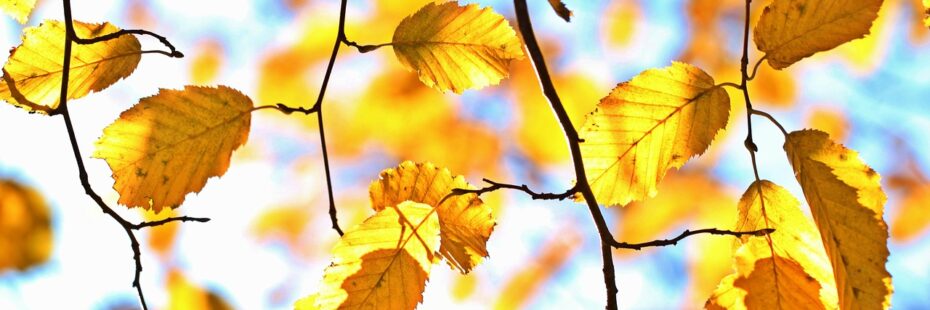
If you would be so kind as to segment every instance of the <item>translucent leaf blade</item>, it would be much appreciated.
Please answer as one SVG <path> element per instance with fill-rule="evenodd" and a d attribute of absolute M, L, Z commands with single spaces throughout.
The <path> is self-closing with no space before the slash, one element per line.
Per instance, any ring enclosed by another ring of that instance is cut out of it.
<path fill-rule="evenodd" d="M 175 208 L 183 202 L 186 194 L 200 191 L 210 177 L 222 176 L 228 168 L 232 152 L 246 142 L 249 133 L 252 101 L 237 90 L 223 86 L 217 88 L 193 86 L 187 86 L 182 90 L 162 89 L 157 95 L 141 99 L 139 103 L 121 114 L 119 119 L 104 129 L 104 134 L 96 143 L 96 150 L 93 157 L 106 160 L 113 172 L 114 188 L 120 195 L 118 202 L 129 207 L 140 207 L 158 212 L 165 207 Z"/>
<path fill-rule="evenodd" d="M 657 186 L 669 168 L 680 168 L 691 157 L 701 154 L 707 149 L 717 133 L 725 127 L 729 114 L 729 97 L 723 89 L 715 86 L 713 79 L 700 69 L 687 64 L 676 62 L 669 67 L 644 71 L 630 81 L 619 84 L 608 96 L 602 99 L 595 111 L 589 114 L 579 134 L 583 141 L 580 146 L 588 181 L 598 201 L 609 206 L 621 205 L 655 195 Z"/>
<path fill-rule="evenodd" d="M 456 93 L 461 93 L 466 89 L 476 89 L 496 84 L 502 79 L 508 76 L 508 67 L 511 60 L 523 58 L 521 43 L 504 17 L 488 8 L 480 8 L 476 3 L 460 7 L 455 1 L 440 4 L 432 3 L 428 4 L 412 15 L 402 20 L 395 30 L 392 45 L 398 60 L 407 68 L 417 73 L 424 84 L 443 92 L 450 90 Z"/>
<path fill-rule="evenodd" d="M 810 207 L 832 265 L 838 290 L 840 308 L 886 308 L 890 305 L 891 277 L 885 267 L 889 253 L 887 245 L 888 228 L 882 217 L 886 197 L 879 183 L 880 176 L 860 160 L 857 153 L 831 141 L 826 133 L 814 130 L 804 130 L 790 133 L 786 140 L 785 149 Z"/>
<path fill-rule="evenodd" d="M 36 0 L 4 0 L 0 2 L 0 10 L 11 16 L 21 24 L 25 24 L 28 20 L 29 16 L 33 9 L 35 5 Z"/>
<path fill-rule="evenodd" d="M 467 273 L 488 256 L 486 245 L 495 224 L 491 208 L 487 206 L 474 194 L 452 196 L 442 201 L 454 188 L 474 189 L 460 176 L 453 177 L 449 170 L 439 168 L 430 163 L 416 163 L 406 161 L 399 166 L 382 172 L 379 179 L 371 184 L 370 191 L 372 207 L 377 211 L 394 206 L 408 200 L 429 205 L 435 207 L 439 218 L 442 243 L 439 252 L 449 265 L 463 273 Z"/>
<path fill-rule="evenodd" d="M 319 292 L 298 302 L 295 306 L 299 309 L 414 309 L 422 299 L 422 294 L 434 260 L 434 253 L 439 246 L 439 222 L 436 214 L 429 205 L 408 201 L 383 209 L 346 233 L 335 246 L 333 262 L 325 271 L 322 286 Z"/>
<path fill-rule="evenodd" d="M 752 183 L 743 195 L 738 205 L 739 217 L 734 230 L 745 231 L 772 228 L 777 229 L 765 238 L 745 236 L 740 239 L 742 246 L 737 250 L 734 266 L 737 272 L 723 279 L 708 302 L 709 306 L 731 309 L 755 308 L 798 309 L 834 309 L 838 308 L 836 288 L 829 260 L 816 227 L 800 210 L 800 203 L 785 189 L 767 180 Z"/>
<path fill-rule="evenodd" d="M 11 54 L 3 68 L 4 74 L 3 79 L 0 83 L 0 98 L 14 105 L 32 112 L 46 113 L 58 107 L 63 73 L 63 68 L 65 24 L 59 21 L 45 21 L 41 25 L 24 30 L 23 43 L 12 50 Z M 72 43 L 68 92 L 68 99 L 80 98 L 92 92 L 100 91 L 129 76 L 135 69 L 141 58 L 141 46 L 134 35 L 125 35 L 116 39 L 87 45 Z M 119 31 L 113 24 L 91 24 L 74 21 L 74 30 L 79 37 L 86 38 L 96 37 Z"/>
<path fill-rule="evenodd" d="M 859 0 L 855 1 L 839 0 L 775 0 L 765 8 L 754 30 L 754 40 L 758 49 L 766 54 L 767 60 L 773 68 L 780 69 L 787 67 L 800 60 L 816 53 L 829 50 L 847 42 L 867 35 L 873 21 L 877 18 L 883 0 Z"/>

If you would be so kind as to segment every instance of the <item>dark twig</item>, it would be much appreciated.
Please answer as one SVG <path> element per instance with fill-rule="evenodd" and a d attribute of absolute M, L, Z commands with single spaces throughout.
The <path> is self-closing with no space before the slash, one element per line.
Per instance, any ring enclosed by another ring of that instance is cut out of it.
<path fill-rule="evenodd" d="M 318 112 L 318 107 L 309 109 L 301 107 L 293 108 L 295 107 L 290 107 L 281 103 L 278 103 L 274 105 L 266 105 L 255 107 L 251 110 L 254 111 L 265 109 L 274 109 L 286 114 L 298 113 L 307 115 Z"/>
<path fill-rule="evenodd" d="M 472 193 L 473 194 L 481 195 L 488 192 L 496 191 L 502 189 L 512 189 L 524 192 L 529 195 L 533 200 L 562 200 L 573 197 L 577 192 L 577 186 L 570 189 L 562 193 L 539 193 L 532 190 L 526 185 L 516 185 L 496 182 L 485 178 L 483 181 L 492 185 L 478 189 L 464 189 L 460 188 L 452 189 L 451 192 L 442 199 L 439 204 L 440 205 L 447 199 L 451 197 Z"/>
<path fill-rule="evenodd" d="M 766 118 L 771 121 L 774 125 L 776 125 L 783 134 L 783 135 L 787 137 L 788 133 L 781 123 L 776 120 L 772 115 L 766 112 L 755 109 L 754 108 L 751 112 L 752 114 L 762 116 Z"/>
<path fill-rule="evenodd" d="M 611 234 L 593 193 L 588 183 L 581 155 L 580 146 L 581 141 L 557 93 L 545 63 L 545 59 L 537 42 L 535 36 L 525 0 L 514 0 L 515 11 L 519 28 L 543 91 L 557 117 L 565 135 L 572 157 L 577 182 L 576 189 L 583 196 L 600 235 L 602 246 L 602 254 L 603 272 L 607 296 L 606 309 L 617 309 L 617 290 L 614 267 L 610 245 L 616 243 Z"/>
<path fill-rule="evenodd" d="M 210 220 L 206 218 L 176 217 L 150 222 L 143 222 L 139 224 L 133 224 L 124 219 L 105 203 L 101 197 L 92 189 L 89 179 L 77 141 L 75 131 L 68 108 L 67 99 L 70 70 L 70 63 L 72 43 L 79 40 L 74 32 L 70 0 L 63 0 L 63 4 L 66 32 L 64 44 L 64 50 L 59 105 L 50 115 L 61 114 L 65 122 L 71 146 L 79 172 L 79 179 L 86 194 L 100 207 L 101 211 L 115 220 L 124 230 L 129 238 L 135 265 L 135 271 L 132 284 L 136 289 L 142 308 L 148 310 L 140 282 L 140 277 L 142 269 L 140 244 L 133 231 L 143 228 L 157 226 L 176 221 L 188 221 L 205 222 Z M 108 40 L 108 38 L 93 38 L 82 41 L 86 44 Z M 172 49 L 172 54 L 180 55 L 166 40 L 162 41 Z"/>
<path fill-rule="evenodd" d="M 319 134 L 321 142 L 321 148 L 323 157 L 329 203 L 329 213 L 333 229 L 341 236 L 345 234 L 338 225 L 337 212 L 334 199 L 329 159 L 326 143 L 323 116 L 322 104 L 334 66 L 340 45 L 344 42 L 348 41 L 345 34 L 345 27 L 347 0 L 341 0 L 340 8 L 337 37 L 334 43 L 332 51 L 318 96 L 313 106 L 307 111 L 315 111 L 317 116 Z"/>
<path fill-rule="evenodd" d="M 112 40 L 124 35 L 130 34 L 143 35 L 148 35 L 156 38 L 171 51 L 169 52 L 160 51 L 167 56 L 177 58 L 182 58 L 184 55 L 173 46 L 165 37 L 146 30 L 135 29 L 125 30 L 126 29 L 121 30 L 101 36 L 92 38 L 81 38 L 77 36 L 72 27 L 67 27 L 68 31 L 68 35 L 72 37 L 73 42 L 83 45 Z"/>
<path fill-rule="evenodd" d="M 353 41 L 348 40 L 344 35 L 341 42 L 346 45 L 351 47 L 355 47 L 360 53 L 366 53 L 380 48 L 386 46 L 390 46 L 394 43 L 387 43 L 371 45 L 360 45 Z"/>
<path fill-rule="evenodd" d="M 614 247 L 618 248 L 627 249 L 640 250 L 646 247 L 653 247 L 675 245 L 683 239 L 693 235 L 701 234 L 728 235 L 737 237 L 746 236 L 764 236 L 770 234 L 776 230 L 772 228 L 761 229 L 754 231 L 738 232 L 713 228 L 707 228 L 709 229 L 690 230 L 686 230 L 676 237 L 671 239 L 663 239 L 640 243 L 629 243 L 623 242 L 615 244 Z"/>

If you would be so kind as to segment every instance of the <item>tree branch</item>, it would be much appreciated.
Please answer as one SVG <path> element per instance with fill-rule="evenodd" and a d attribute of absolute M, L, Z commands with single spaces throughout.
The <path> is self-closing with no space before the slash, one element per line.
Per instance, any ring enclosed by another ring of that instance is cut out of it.
<path fill-rule="evenodd" d="M 478 189 L 466 189 L 458 188 L 454 189 L 441 200 L 439 204 L 440 206 L 447 198 L 471 193 L 474 194 L 481 195 L 488 192 L 496 191 L 502 189 L 511 189 L 521 191 L 529 195 L 533 200 L 563 200 L 574 196 L 577 192 L 577 186 L 570 189 L 562 193 L 538 193 L 532 190 L 526 185 L 516 185 L 496 182 L 485 178 L 483 181 L 492 185 Z"/>
<path fill-rule="evenodd" d="M 616 248 L 626 249 L 641 250 L 642 248 L 675 245 L 680 241 L 690 236 L 701 234 L 728 235 L 737 237 L 746 236 L 764 236 L 770 234 L 776 230 L 772 228 L 761 229 L 754 231 L 739 232 L 727 230 L 723 230 L 714 228 L 708 228 L 691 231 L 692 230 L 686 230 L 676 237 L 671 239 L 662 239 L 639 243 L 632 243 L 622 242 L 612 245 Z"/>
<path fill-rule="evenodd" d="M 124 35 L 130 34 L 143 35 L 148 35 L 157 39 L 170 50 L 170 52 L 156 51 L 154 52 L 160 52 L 170 57 L 178 58 L 182 58 L 184 55 L 173 46 L 165 37 L 146 30 L 137 29 L 125 30 L 125 29 L 98 37 L 90 38 L 79 38 L 74 31 L 73 27 L 67 27 L 68 31 L 68 35 L 72 37 L 72 42 L 84 45 L 100 42 L 112 40 Z"/>
<path fill-rule="evenodd" d="M 610 245 L 616 243 L 611 234 L 587 179 L 579 145 L 581 141 L 557 93 L 545 63 L 545 59 L 535 37 L 525 0 L 514 0 L 515 11 L 520 32 L 522 36 L 544 94 L 557 117 L 565 135 L 572 157 L 577 182 L 575 187 L 583 196 L 597 228 L 601 239 L 602 251 L 603 272 L 607 295 L 606 309 L 617 309 L 617 290 L 614 267 Z"/>

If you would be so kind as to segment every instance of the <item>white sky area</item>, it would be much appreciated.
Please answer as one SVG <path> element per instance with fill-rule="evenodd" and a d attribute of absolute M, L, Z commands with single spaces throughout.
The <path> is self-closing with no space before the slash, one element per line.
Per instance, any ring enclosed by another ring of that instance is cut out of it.
<path fill-rule="evenodd" d="M 215 290 L 239 309 L 291 309 L 291 301 L 315 291 L 328 260 L 294 262 L 281 247 L 259 243 L 249 232 L 257 216 L 269 208 L 293 201 L 305 201 L 315 214 L 305 239 L 317 244 L 332 244 L 337 235 L 329 228 L 322 164 L 295 172 L 292 165 L 237 155 L 225 176 L 211 179 L 200 194 L 188 195 L 180 214 L 212 218 L 211 223 L 183 223 L 171 264 L 182 269 L 189 281 Z M 0 177 L 13 178 L 38 189 L 50 203 L 54 220 L 54 254 L 50 262 L 23 274 L 0 274 L 0 309 L 102 309 L 114 304 L 135 304 L 132 254 L 125 232 L 83 193 L 62 118 L 32 115 L 0 102 Z M 133 75 L 102 92 L 69 102 L 80 148 L 94 189 L 123 216 L 138 222 L 138 215 L 117 204 L 109 169 L 103 160 L 89 158 L 103 129 L 140 98 L 156 94 L 159 88 L 180 88 L 189 82 L 190 53 L 203 36 L 220 37 L 229 54 L 217 82 L 234 87 L 255 98 L 258 64 L 269 46 L 285 46 L 296 39 L 300 22 L 258 10 L 275 7 L 274 1 L 220 0 L 155 0 L 150 3 L 160 28 L 150 30 L 164 35 L 189 57 L 179 60 L 157 55 L 145 55 Z M 585 207 L 569 202 L 539 202 L 513 192 L 502 199 L 509 206 L 501 216 L 489 243 L 490 258 L 475 271 L 481 282 L 475 297 L 463 303 L 453 301 L 448 293 L 458 274 L 443 264 L 434 266 L 421 309 L 482 309 L 515 271 L 538 257 L 541 242 L 563 227 L 585 227 L 579 252 L 540 291 L 528 309 L 601 309 L 605 296 L 596 232 Z M 857 126 L 848 145 L 879 171 L 893 164 L 873 126 L 891 118 L 896 122 L 883 125 L 916 139 L 913 145 L 927 163 L 930 107 L 925 103 L 930 93 L 930 60 L 925 56 L 928 46 L 909 47 L 901 34 L 890 45 L 888 65 L 879 74 L 895 86 L 856 79 L 834 63 L 800 66 L 799 100 L 806 102 L 839 102 Z M 570 25 L 563 24 L 542 1 L 530 1 L 538 32 L 554 31 L 577 45 L 549 67 L 583 71 L 609 87 L 648 67 L 667 66 L 683 46 L 684 23 L 641 22 L 628 50 L 612 49 L 577 33 L 595 32 L 601 21 L 581 18 L 599 12 L 601 4 L 567 0 L 578 12 Z M 671 271 L 686 271 L 687 249 L 684 245 L 650 252 L 617 262 L 620 307 L 626 309 L 664 308 L 686 302 L 687 278 Z M 912 244 L 892 244 L 890 270 L 895 277 L 896 301 L 906 306 L 929 305 L 926 288 L 930 286 L 930 239 L 926 236 Z M 271 150 L 265 155 L 287 157 L 320 156 L 316 134 L 256 113 L 249 141 L 267 147 L 286 145 L 286 150 Z M 788 188 L 798 197 L 802 197 L 781 148 L 782 134 L 761 118 L 754 121 L 756 141 L 775 141 L 760 145 L 761 175 Z M 732 187 L 742 189 L 751 182 L 751 164 L 741 142 L 746 133 L 744 116 L 730 118 L 736 125 L 730 139 L 719 143 L 725 164 L 715 172 Z M 145 232 L 138 234 L 143 245 L 142 285 L 149 305 L 157 310 L 167 305 L 166 269 L 145 246 Z M 73 2 L 75 20 L 125 24 L 126 1 L 82 1 Z M 379 67 L 378 58 L 356 55 L 337 65 L 331 90 L 351 90 L 359 75 Z M 647 1 L 646 15 L 657 21 L 677 18 L 683 1 Z M 0 21 L 0 47 L 18 46 L 21 27 L 5 15 Z M 570 166 L 543 169 L 547 189 L 559 188 L 572 178 Z M 44 19 L 62 19 L 59 1 L 44 1 L 27 26 L 34 26 Z M 810 106 L 802 104 L 790 110 L 771 111 L 791 130 L 803 127 L 801 112 Z M 269 296 L 284 287 L 291 289 L 285 301 L 274 303 Z M 490 1 L 505 15 L 513 14 L 509 1 Z M 368 197 L 366 185 L 336 189 Z M 336 0 L 310 2 L 337 14 Z M 336 163 L 335 172 L 372 163 Z M 162 49 L 156 40 L 142 39 L 144 49 Z M 343 230 L 354 226 L 347 217 L 342 217 Z M 668 232 L 670 238 L 689 227 L 683 226 Z M 468 175 L 471 184 L 478 184 L 482 176 Z M 500 100 L 480 104 L 509 104 Z M 343 53 L 356 53 L 344 46 Z M 337 180 L 336 185 L 355 181 Z"/>

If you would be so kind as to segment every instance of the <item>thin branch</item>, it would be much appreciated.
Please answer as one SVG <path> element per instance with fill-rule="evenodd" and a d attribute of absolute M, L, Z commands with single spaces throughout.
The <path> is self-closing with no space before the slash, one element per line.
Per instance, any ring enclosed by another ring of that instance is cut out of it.
<path fill-rule="evenodd" d="M 723 83 L 718 84 L 714 87 L 730 87 L 738 90 L 742 90 L 742 86 L 738 84 L 731 82 L 725 82 Z"/>
<path fill-rule="evenodd" d="M 134 29 L 127 30 L 125 29 L 121 30 L 101 36 L 92 38 L 81 38 L 77 36 L 72 27 L 69 27 L 68 35 L 72 37 L 72 42 L 84 45 L 100 42 L 112 40 L 124 35 L 130 34 L 143 35 L 148 35 L 157 39 L 171 51 L 169 52 L 161 52 L 169 57 L 182 58 L 184 55 L 173 46 L 165 37 L 146 30 Z"/>
<path fill-rule="evenodd" d="M 750 81 L 754 79 L 759 68 L 763 61 L 767 59 L 768 55 L 765 55 L 757 61 L 753 68 L 751 75 L 750 74 L 746 79 Z"/>
<path fill-rule="evenodd" d="M 347 40 L 345 34 L 345 27 L 347 0 L 341 0 L 337 37 L 334 42 L 332 51 L 318 96 L 314 104 L 309 111 L 315 111 L 317 116 L 319 134 L 326 178 L 327 192 L 329 200 L 329 214 L 333 229 L 341 236 L 344 234 L 338 223 L 337 212 L 334 199 L 331 172 L 328 153 L 325 136 L 322 105 L 328 85 L 338 53 L 340 45 Z"/>
<path fill-rule="evenodd" d="M 562 193 L 552 193 L 536 192 L 532 190 L 526 185 L 516 185 L 497 182 L 485 178 L 483 181 L 491 185 L 489 186 L 478 189 L 464 189 L 460 188 L 452 189 L 451 192 L 442 199 L 439 204 L 440 206 L 447 198 L 467 194 L 474 194 L 481 195 L 488 192 L 496 191 L 502 189 L 511 189 L 521 191 L 529 195 L 533 200 L 563 200 L 574 196 L 578 191 L 576 186 Z"/>
<path fill-rule="evenodd" d="M 762 116 L 766 118 L 776 125 L 786 138 L 788 135 L 788 133 L 781 123 L 776 120 L 772 115 L 766 112 L 755 109 L 754 108 L 751 112 L 752 114 Z"/>
<path fill-rule="evenodd" d="M 70 71 L 70 62 L 72 54 L 72 43 L 88 44 L 112 39 L 122 34 L 116 35 L 111 37 L 105 36 L 86 40 L 78 38 L 74 30 L 70 0 L 63 0 L 63 6 L 66 32 L 64 46 L 61 87 L 60 88 L 59 107 L 53 110 L 51 114 L 61 114 L 64 120 L 75 160 L 78 167 L 80 182 L 87 195 L 100 207 L 101 211 L 115 220 L 123 228 L 130 240 L 130 245 L 133 252 L 133 258 L 135 265 L 135 269 L 132 286 L 136 288 L 142 309 L 148 309 L 140 282 L 142 269 L 140 245 L 134 231 L 146 227 L 157 226 L 176 221 L 188 221 L 205 222 L 210 220 L 206 218 L 178 217 L 150 222 L 143 222 L 139 224 L 133 224 L 124 219 L 105 203 L 101 197 L 94 191 L 90 184 L 89 179 L 77 141 L 74 127 L 68 108 L 68 90 Z M 151 33 L 160 39 L 172 50 L 171 57 L 183 57 L 181 53 L 176 51 L 164 38 Z"/>
<path fill-rule="evenodd" d="M 360 53 L 366 53 L 380 48 L 386 46 L 392 46 L 394 42 L 371 45 L 360 45 L 353 41 L 348 40 L 344 35 L 341 42 L 346 45 L 351 47 L 355 47 Z"/>
<path fill-rule="evenodd" d="M 640 243 L 629 243 L 623 242 L 612 245 L 617 248 L 639 250 L 643 248 L 675 245 L 680 241 L 690 236 L 701 234 L 728 235 L 737 237 L 746 236 L 764 236 L 770 234 L 776 230 L 772 228 L 769 228 L 752 231 L 739 232 L 727 230 L 723 230 L 714 228 L 709 228 L 690 231 L 692 230 L 686 230 L 676 237 L 671 239 L 663 239 Z"/>
<path fill-rule="evenodd" d="M 281 103 L 278 103 L 274 105 L 266 105 L 255 107 L 251 110 L 254 111 L 265 109 L 274 109 L 286 114 L 298 113 L 307 115 L 318 112 L 318 107 L 317 109 L 311 108 L 309 109 L 301 107 L 295 107 L 297 108 L 287 106 Z"/>
<path fill-rule="evenodd" d="M 544 56 L 536 40 L 528 10 L 525 0 L 514 0 L 515 11 L 520 32 L 522 36 L 544 94 L 557 117 L 565 135 L 572 157 L 577 183 L 576 188 L 583 196 L 600 235 L 602 246 L 602 254 L 603 272 L 607 296 L 606 309 L 617 309 L 617 289 L 611 248 L 610 244 L 616 243 L 611 234 L 594 195 L 588 183 L 581 155 L 580 146 L 581 141 L 557 93 L 547 69 Z"/>

